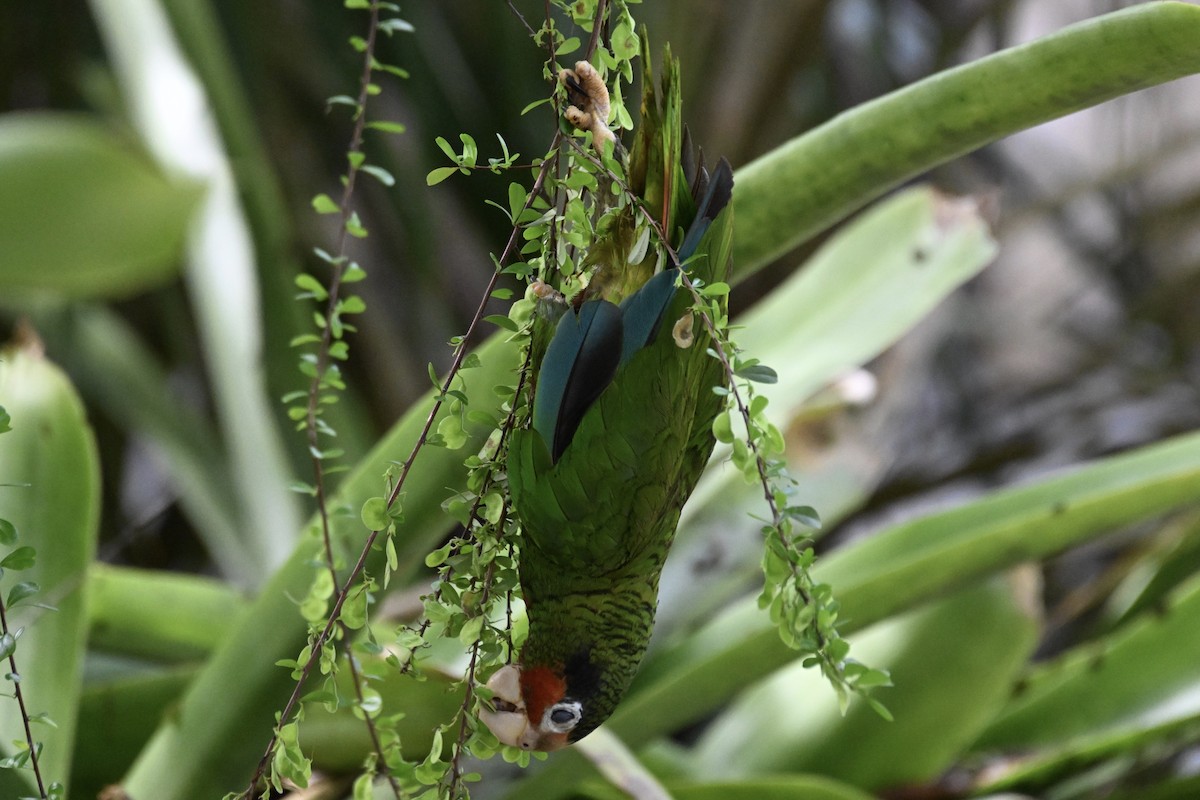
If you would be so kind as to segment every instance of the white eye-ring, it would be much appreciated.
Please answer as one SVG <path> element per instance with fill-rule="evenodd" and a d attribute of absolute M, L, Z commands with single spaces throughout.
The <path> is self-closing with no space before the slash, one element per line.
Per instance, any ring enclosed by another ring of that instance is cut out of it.
<path fill-rule="evenodd" d="M 582 716 L 582 705 L 576 701 L 564 701 L 554 705 L 546 711 L 543 720 L 543 727 L 557 733 L 566 733 L 574 729 L 580 721 Z"/>

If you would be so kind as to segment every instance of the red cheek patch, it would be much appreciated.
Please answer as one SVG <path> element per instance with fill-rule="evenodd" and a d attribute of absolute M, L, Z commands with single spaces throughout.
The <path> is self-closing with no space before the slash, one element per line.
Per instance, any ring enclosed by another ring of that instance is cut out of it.
<path fill-rule="evenodd" d="M 525 701 L 527 717 L 534 726 L 540 724 L 546 710 L 565 696 L 566 683 L 563 677 L 556 672 L 546 667 L 522 668 L 520 679 L 522 694 Z"/>

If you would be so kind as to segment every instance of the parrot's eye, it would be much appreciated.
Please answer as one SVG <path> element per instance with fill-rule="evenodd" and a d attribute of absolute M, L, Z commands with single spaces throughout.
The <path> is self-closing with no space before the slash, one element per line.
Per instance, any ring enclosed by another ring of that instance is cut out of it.
<path fill-rule="evenodd" d="M 573 701 L 566 701 L 554 705 L 547 711 L 544 724 L 556 732 L 561 733 L 569 732 L 576 727 L 582 717 L 582 708 L 580 703 Z"/>

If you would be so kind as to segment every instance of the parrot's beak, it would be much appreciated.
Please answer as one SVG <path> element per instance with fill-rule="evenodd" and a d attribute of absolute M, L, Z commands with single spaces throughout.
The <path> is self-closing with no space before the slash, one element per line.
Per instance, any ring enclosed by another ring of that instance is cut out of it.
<path fill-rule="evenodd" d="M 494 711 L 486 709 L 480 713 L 480 719 L 503 744 L 529 750 L 529 724 L 520 685 L 520 668 L 514 665 L 508 665 L 497 671 L 487 682 L 486 687 L 492 691 Z"/>

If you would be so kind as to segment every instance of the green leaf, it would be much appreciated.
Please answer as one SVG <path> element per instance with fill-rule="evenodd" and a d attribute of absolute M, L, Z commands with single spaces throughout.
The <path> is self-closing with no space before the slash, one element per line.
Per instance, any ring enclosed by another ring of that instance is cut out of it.
<path fill-rule="evenodd" d="M 762 361 L 780 365 L 779 382 L 757 390 L 772 403 L 766 417 L 776 424 L 787 424 L 805 400 L 849 368 L 868 362 L 921 320 L 952 291 L 979 272 L 995 257 L 996 244 L 971 201 L 950 199 L 925 187 L 916 187 L 894 195 L 854 220 L 829 239 L 806 263 L 772 293 L 739 318 L 738 344 Z M 920 248 L 923 259 L 918 264 L 912 255 Z M 844 268 L 849 262 L 857 266 L 852 272 Z"/>
<path fill-rule="evenodd" d="M 413 33 L 415 29 L 412 24 L 402 19 L 393 17 L 388 19 L 381 20 L 379 23 L 379 29 L 389 35 L 399 32 L 404 32 Z"/>
<path fill-rule="evenodd" d="M 750 381 L 766 384 L 773 384 L 778 382 L 778 375 L 775 370 L 768 366 L 761 364 L 751 364 L 736 370 L 735 374 Z"/>
<path fill-rule="evenodd" d="M 76 297 L 125 297 L 162 284 L 178 275 L 187 229 L 202 192 L 198 186 L 168 178 L 136 145 L 114 134 L 111 127 L 83 115 L 24 112 L 0 117 L 0 253 L 0 282 L 9 294 L 27 290 L 46 290 Z"/>
<path fill-rule="evenodd" d="M 822 674 L 795 661 L 740 697 L 707 727 L 694 748 L 693 776 L 726 779 L 764 774 L 817 772 L 868 789 L 925 783 L 942 774 L 1006 701 L 1013 683 L 1038 643 L 1040 624 L 1028 610 L 1036 607 L 1036 582 L 1027 571 L 1022 581 L 991 580 L 871 628 L 853 640 L 851 652 L 866 662 L 890 669 L 896 686 L 875 695 L 893 711 L 896 722 L 883 725 L 869 704 L 852 700 L 845 715 Z"/>
<path fill-rule="evenodd" d="M 360 517 L 365 527 L 372 531 L 385 531 L 391 522 L 388 514 L 386 498 L 381 497 L 371 497 L 361 507 Z"/>
<path fill-rule="evenodd" d="M 315 211 L 320 214 L 331 214 L 340 213 L 341 208 L 328 194 L 322 193 L 315 196 L 312 200 L 312 205 Z"/>
<path fill-rule="evenodd" d="M 835 587 L 847 633 L 1016 564 L 1055 553 L 1133 521 L 1150 518 L 1194 500 L 1194 488 L 1200 480 L 1200 434 L 1193 434 L 1099 461 L 1043 481 L 998 492 L 973 503 L 899 525 L 853 546 L 827 554 L 817 565 L 814 577 Z M 761 615 L 752 599 L 737 603 L 677 649 L 663 651 L 644 666 L 639 679 L 642 690 L 628 696 L 609 724 L 635 745 L 651 735 L 678 727 L 716 707 L 756 677 L 766 675 L 795 657 L 779 640 L 774 626 Z M 744 665 L 731 672 L 733 663 Z"/>
<path fill-rule="evenodd" d="M 18 533 L 16 528 L 10 521 L 0 518 L 0 546 L 10 546 L 16 542 L 18 538 Z"/>
<path fill-rule="evenodd" d="M 295 285 L 317 301 L 325 301 L 328 297 L 328 293 L 324 285 L 315 277 L 306 273 L 301 273 L 294 278 Z"/>
<path fill-rule="evenodd" d="M 445 180 L 458 171 L 458 167 L 439 167 L 432 170 L 427 174 L 426 179 L 427 186 L 433 186 L 438 184 Z"/>
<path fill-rule="evenodd" d="M 631 60 L 638 55 L 640 47 L 640 40 L 633 27 L 627 21 L 622 21 L 613 31 L 611 37 L 612 54 L 618 59 L 625 61 Z"/>
<path fill-rule="evenodd" d="M 388 121 L 379 120 L 366 123 L 365 127 L 369 129 L 378 130 L 386 133 L 401 134 L 406 131 L 406 127 L 403 123 Z"/>
<path fill-rule="evenodd" d="M 520 115 L 523 116 L 532 110 L 542 105 L 548 104 L 552 102 L 552 98 L 546 97 L 534 101 L 528 104 L 521 110 Z"/>
<path fill-rule="evenodd" d="M 508 197 L 510 217 L 511 220 L 517 220 L 528 200 L 528 195 L 525 189 L 521 184 L 513 182 L 508 185 Z"/>
<path fill-rule="evenodd" d="M 450 414 L 442 419 L 437 426 L 437 433 L 442 437 L 445 447 L 451 450 L 457 450 L 465 445 L 468 437 L 463 427 L 461 418 L 455 414 Z"/>
<path fill-rule="evenodd" d="M 976 752 L 1021 749 L 1029 762 L 996 777 L 1001 786 L 1081 757 L 1091 760 L 1108 753 L 1128 753 L 1132 743 L 1147 745 L 1157 737 L 1170 736 L 1200 719 L 1200 696 L 1197 692 L 1196 653 L 1200 651 L 1200 578 L 1193 576 L 1159 606 L 1107 636 L 1081 645 L 1051 661 L 1037 666 L 1022 682 L 1022 689 L 972 747 Z"/>
<path fill-rule="evenodd" d="M 461 133 L 459 137 L 463 144 L 463 150 L 461 162 L 464 166 L 470 167 L 474 167 L 477 162 L 478 149 L 475 140 L 469 134 Z"/>
<path fill-rule="evenodd" d="M 506 315 L 489 315 L 484 317 L 483 321 L 491 323 L 505 330 L 515 332 L 519 330 L 518 324 Z"/>
<path fill-rule="evenodd" d="M 110 654 L 162 664 L 178 664 L 202 661 L 224 640 L 237 618 L 248 606 L 246 598 L 229 583 L 216 579 L 183 573 L 148 570 L 94 563 L 88 570 L 87 587 L 88 599 L 89 645 Z"/>
<path fill-rule="evenodd" d="M 674 800 L 874 800 L 874 796 L 866 793 L 852 785 L 818 775 L 761 776 L 743 781 L 666 781 L 665 786 Z"/>
<path fill-rule="evenodd" d="M 457 163 L 459 157 L 458 153 L 445 138 L 440 136 L 435 138 L 435 142 L 445 155 Z"/>
<path fill-rule="evenodd" d="M 357 212 L 353 212 L 347 220 L 344 227 L 348 234 L 356 238 L 366 238 L 368 232 L 361 222 Z"/>
<path fill-rule="evenodd" d="M 713 433 L 716 440 L 723 443 L 731 443 L 734 439 L 730 414 L 727 412 L 719 414 L 714 420 L 713 425 Z"/>
<path fill-rule="evenodd" d="M 352 591 L 343 604 L 338 620 L 352 630 L 358 630 L 365 626 L 368 614 L 369 594 L 365 586 L 360 586 Z"/>
<path fill-rule="evenodd" d="M 387 170 L 374 165 L 364 165 L 361 169 L 361 171 L 372 176 L 385 186 L 390 187 L 394 186 L 396 182 L 394 176 Z"/>
<path fill-rule="evenodd" d="M 6 606 L 10 610 L 22 601 L 37 594 L 40 590 L 40 586 L 36 582 L 30 581 L 26 581 L 15 584 L 11 589 L 6 599 Z"/>
<path fill-rule="evenodd" d="M 36 562 L 36 549 L 30 546 L 22 546 L 12 551 L 0 560 L 0 568 L 17 571 L 25 570 L 33 567 Z"/>

